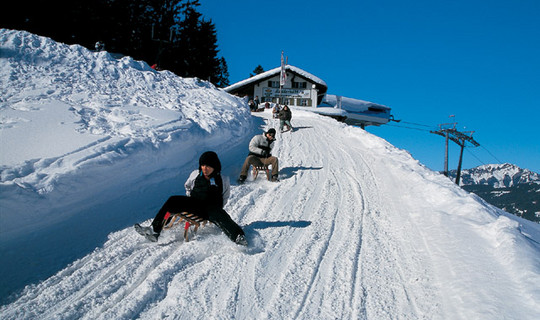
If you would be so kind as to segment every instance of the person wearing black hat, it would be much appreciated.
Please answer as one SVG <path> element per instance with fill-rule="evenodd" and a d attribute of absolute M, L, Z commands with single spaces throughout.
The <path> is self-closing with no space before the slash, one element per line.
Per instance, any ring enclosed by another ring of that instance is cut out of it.
<path fill-rule="evenodd" d="M 221 163 L 216 153 L 211 151 L 207 151 L 200 156 L 199 163 L 199 168 L 191 173 L 185 184 L 186 196 L 171 196 L 160 209 L 149 227 L 143 227 L 138 224 L 134 226 L 137 232 L 153 242 L 157 242 L 163 227 L 165 217 L 167 212 L 172 213 L 188 212 L 210 221 L 218 226 L 230 239 L 238 244 L 247 245 L 244 232 L 231 218 L 223 208 L 227 202 L 230 194 L 230 181 L 228 177 L 221 175 Z"/>
<path fill-rule="evenodd" d="M 282 132 L 289 131 L 293 129 L 291 124 L 290 121 L 292 117 L 292 113 L 290 109 L 286 104 L 280 112 L 279 111 L 278 117 L 280 120 L 280 131 Z M 284 126 L 287 126 L 288 130 L 283 130 Z"/>
<path fill-rule="evenodd" d="M 247 177 L 248 170 L 251 165 L 255 167 L 267 167 L 272 164 L 271 181 L 275 182 L 279 181 L 278 176 L 279 171 L 278 164 L 278 157 L 272 156 L 271 151 L 274 145 L 276 130 L 271 128 L 261 135 L 258 135 L 252 138 L 248 147 L 249 153 L 242 167 L 238 181 L 240 183 L 244 183 Z"/>

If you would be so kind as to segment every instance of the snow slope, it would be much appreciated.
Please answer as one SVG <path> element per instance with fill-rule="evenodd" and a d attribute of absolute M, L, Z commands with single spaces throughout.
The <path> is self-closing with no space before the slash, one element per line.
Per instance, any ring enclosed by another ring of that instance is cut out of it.
<path fill-rule="evenodd" d="M 0 29 L 0 254 L 7 263 L 0 264 L 0 301 L 4 301 L 6 295 L 26 284 L 44 279 L 104 242 L 108 234 L 148 216 L 149 205 L 153 209 L 184 180 L 201 151 L 212 148 L 221 151 L 224 136 L 232 143 L 240 143 L 251 132 L 253 123 L 243 101 L 215 88 L 210 83 L 194 79 L 182 79 L 169 72 L 156 72 L 146 64 L 126 57 L 118 61 L 105 52 L 94 53 L 78 45 L 69 46 L 25 32 Z"/>
<path fill-rule="evenodd" d="M 0 306 L 2 319 L 367 319 L 537 319 L 540 312 L 540 227 L 490 206 L 477 197 L 460 189 L 445 177 L 422 166 L 406 152 L 367 132 L 309 112 L 293 109 L 294 132 L 279 134 L 273 154 L 280 158 L 280 183 L 259 180 L 234 186 L 226 209 L 244 228 L 251 246 L 247 248 L 234 245 L 213 224 L 201 230 L 194 241 L 183 243 L 180 230 L 165 231 L 158 244 L 148 242 L 131 229 L 134 222 L 148 223 L 169 194 L 183 194 L 182 184 L 202 151 L 209 147 L 220 154 L 225 173 L 235 179 L 245 156 L 250 137 L 274 125 L 269 112 L 260 113 L 247 122 L 245 113 L 235 110 L 241 102 L 210 87 L 203 90 L 197 101 L 204 106 L 223 100 L 222 109 L 233 111 L 230 121 L 202 112 L 185 118 L 192 126 L 156 143 L 146 137 L 122 136 L 137 145 L 126 151 L 123 144 L 104 142 L 102 148 L 86 148 L 98 158 L 104 157 L 107 161 L 91 161 L 80 167 L 67 160 L 54 163 L 60 173 L 48 181 L 49 156 L 36 155 L 32 163 L 2 164 L 2 221 L 16 222 L 13 216 L 25 215 L 30 200 L 39 202 L 42 215 L 54 221 L 18 226 L 16 232 L 1 232 L 2 257 L 18 268 L 2 266 L 1 281 L 15 288 L 10 278 L 37 272 L 38 279 L 18 279 L 18 283 L 35 282 Z M 2 101 L 2 118 L 19 119 L 5 114 L 16 103 L 8 98 Z M 147 111 L 145 105 L 129 106 L 133 117 Z M 133 94 L 128 85 L 116 88 L 119 96 Z M 2 151 L 5 147 L 4 135 L 15 127 L 2 126 Z M 50 127 L 51 144 L 61 135 Z M 98 132 L 106 137 L 116 137 L 116 130 Z M 49 102 L 46 94 L 39 102 L 39 111 Z M 95 107 L 71 102 L 85 112 Z M 197 87 L 176 92 L 189 96 Z M 66 68 L 66 73 L 76 72 L 80 67 Z M 86 138 L 97 133 L 82 130 Z M 17 121 L 20 129 L 30 122 Z M 105 124 L 114 120 L 110 117 L 102 117 Z M 190 103 L 177 108 L 181 114 Z M 100 56 L 83 52 L 94 60 Z M 176 78 L 179 83 L 195 81 Z M 24 38 L 36 36 L 14 33 Z M 24 88 L 18 95 L 24 100 Z M 11 172 L 26 172 L 17 176 Z"/>

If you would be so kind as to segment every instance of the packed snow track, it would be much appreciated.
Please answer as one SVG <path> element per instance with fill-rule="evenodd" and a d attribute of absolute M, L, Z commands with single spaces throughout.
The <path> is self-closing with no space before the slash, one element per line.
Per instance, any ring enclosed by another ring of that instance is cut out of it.
<path fill-rule="evenodd" d="M 409 154 L 358 128 L 348 127 L 329 118 L 293 110 L 294 131 L 278 134 L 274 154 L 280 161 L 280 183 L 266 182 L 263 175 L 242 185 L 233 184 L 231 197 L 225 209 L 245 230 L 250 244 L 247 249 L 233 244 L 213 224 L 201 229 L 193 241 L 183 243 L 181 228 L 164 232 L 158 243 L 149 243 L 130 228 L 112 233 L 103 245 L 40 284 L 27 287 L 18 300 L 0 309 L 3 319 L 360 319 L 492 319 L 509 318 L 516 314 L 535 314 L 534 303 L 517 301 L 524 296 L 534 297 L 534 286 L 539 277 L 516 278 L 500 255 L 500 250 L 515 250 L 511 244 L 502 244 L 497 238 L 497 230 L 515 227 L 509 219 L 499 216 L 475 198 L 456 187 L 446 178 L 419 165 Z M 248 145 L 231 163 L 224 164 L 233 182 L 236 178 Z M 493 292 L 492 278 L 498 279 L 512 292 Z M 264 122 L 263 129 L 278 125 L 265 113 L 258 115 Z M 456 252 L 468 241 L 476 243 L 468 252 Z M 491 265 L 490 270 L 478 271 L 477 265 Z M 468 280 L 473 278 L 478 287 L 470 288 Z M 506 303 L 514 303 L 516 307 L 501 307 Z M 457 256 L 463 256 L 462 260 L 452 261 Z"/>

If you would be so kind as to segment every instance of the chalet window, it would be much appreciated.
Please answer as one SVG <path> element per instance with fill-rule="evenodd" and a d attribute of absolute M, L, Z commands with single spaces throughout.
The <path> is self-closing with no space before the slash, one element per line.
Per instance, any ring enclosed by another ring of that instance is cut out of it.
<path fill-rule="evenodd" d="M 284 105 L 289 105 L 290 99 L 286 98 L 281 98 L 281 99 L 278 97 L 273 97 L 272 99 L 272 103 L 273 102 L 277 104 Z"/>
<path fill-rule="evenodd" d="M 298 106 L 311 106 L 312 104 L 312 100 L 310 99 L 306 99 L 298 98 L 297 101 L 296 100 Z"/>
<path fill-rule="evenodd" d="M 273 88 L 279 88 L 280 86 L 280 85 L 279 81 L 268 81 L 268 87 Z"/>
<path fill-rule="evenodd" d="M 292 88 L 299 89 L 303 89 L 307 88 L 307 83 L 305 82 L 292 82 Z"/>

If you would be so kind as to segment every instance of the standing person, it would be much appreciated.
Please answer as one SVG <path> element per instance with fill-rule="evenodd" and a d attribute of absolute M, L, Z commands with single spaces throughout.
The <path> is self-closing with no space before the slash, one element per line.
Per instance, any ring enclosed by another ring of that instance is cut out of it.
<path fill-rule="evenodd" d="M 200 156 L 198 170 L 194 170 L 190 175 L 185 184 L 186 196 L 171 196 L 160 209 L 149 227 L 143 227 L 138 224 L 133 225 L 137 232 L 153 242 L 157 242 L 164 225 L 164 219 L 167 212 L 172 213 L 188 212 L 210 221 L 218 226 L 230 239 L 238 244 L 247 245 L 244 232 L 231 218 L 223 208 L 229 198 L 230 192 L 230 179 L 226 176 L 221 176 L 221 163 L 216 153 L 211 151 L 207 151 Z"/>
<path fill-rule="evenodd" d="M 278 119 L 279 117 L 279 113 L 281 110 L 279 106 L 279 104 L 275 104 L 274 108 L 272 110 L 272 114 L 274 119 Z"/>
<path fill-rule="evenodd" d="M 248 103 L 250 110 L 251 111 L 253 112 L 257 110 L 257 109 L 253 100 L 250 99 Z"/>
<path fill-rule="evenodd" d="M 275 182 L 279 181 L 278 176 L 279 171 L 278 164 L 278 158 L 271 155 L 271 151 L 274 145 L 276 131 L 274 128 L 270 128 L 269 130 L 261 135 L 257 135 L 252 138 L 248 146 L 249 154 L 242 167 L 238 181 L 240 183 L 244 183 L 247 177 L 247 173 L 251 164 L 255 167 L 266 167 L 272 164 L 271 181 Z"/>
<path fill-rule="evenodd" d="M 255 108 L 256 109 L 258 109 L 258 107 L 260 103 L 259 97 L 257 95 L 254 100 Z"/>
<path fill-rule="evenodd" d="M 290 109 L 286 104 L 280 112 L 279 111 L 280 127 L 280 131 L 283 132 L 284 132 L 283 128 L 285 125 L 289 128 L 286 131 L 292 130 L 293 129 L 291 124 L 290 121 L 292 117 L 292 113 Z"/>

